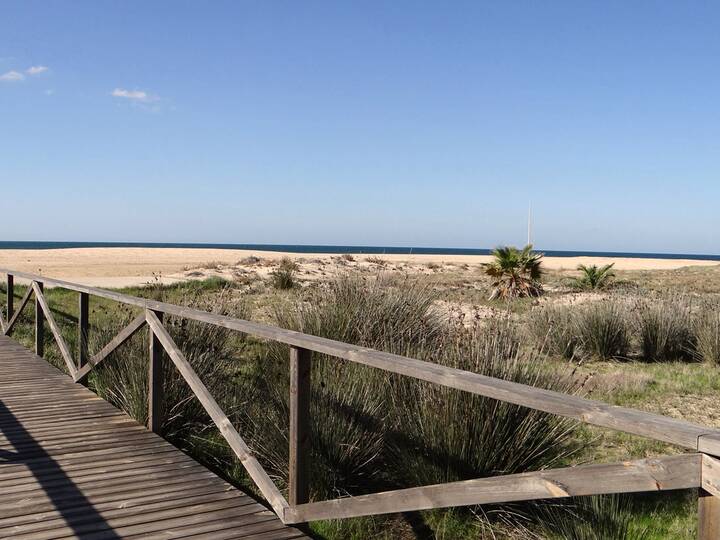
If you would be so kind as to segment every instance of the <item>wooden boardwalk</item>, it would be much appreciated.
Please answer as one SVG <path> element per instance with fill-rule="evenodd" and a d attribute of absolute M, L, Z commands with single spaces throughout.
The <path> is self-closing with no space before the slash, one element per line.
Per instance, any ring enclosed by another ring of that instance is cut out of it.
<path fill-rule="evenodd" d="M 0 335 L 0 537 L 24 540 L 79 538 L 90 540 L 128 538 L 147 540 L 177 538 L 208 539 L 287 539 L 304 537 L 300 531 L 282 524 L 275 514 L 227 483 L 159 437 L 57 370 L 10 338 Z"/>

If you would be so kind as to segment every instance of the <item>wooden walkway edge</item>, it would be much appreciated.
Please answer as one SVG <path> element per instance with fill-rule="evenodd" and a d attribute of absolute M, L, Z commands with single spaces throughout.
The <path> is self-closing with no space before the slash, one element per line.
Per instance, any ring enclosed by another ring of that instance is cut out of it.
<path fill-rule="evenodd" d="M 284 525 L 274 513 L 227 483 L 161 438 L 145 428 L 8 337 L 0 336 L 0 538 L 31 540 L 78 538 L 92 540 L 127 538 L 149 540 L 178 538 L 279 540 L 305 537 L 299 530 Z"/>

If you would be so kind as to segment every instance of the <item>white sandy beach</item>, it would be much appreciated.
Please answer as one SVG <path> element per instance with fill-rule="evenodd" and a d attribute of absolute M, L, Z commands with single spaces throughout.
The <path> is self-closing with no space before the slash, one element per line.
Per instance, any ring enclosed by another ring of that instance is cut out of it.
<path fill-rule="evenodd" d="M 278 260 L 284 257 L 328 263 L 337 255 L 324 254 L 193 248 L 114 248 L 81 248 L 34 250 L 0 250 L 0 267 L 44 275 L 95 286 L 108 287 L 119 287 L 145 284 L 160 276 L 165 283 L 186 279 L 187 270 L 217 264 L 234 265 L 246 258 L 252 256 L 269 261 Z M 613 262 L 617 270 L 668 270 L 691 266 L 717 266 L 719 262 L 687 259 L 679 260 L 640 258 L 581 257 L 544 257 L 545 268 L 556 270 L 573 269 L 579 264 L 607 264 Z M 480 255 L 360 255 L 355 255 L 356 260 L 363 260 L 368 257 L 379 257 L 390 263 L 404 262 L 414 264 L 438 263 L 477 264 L 488 262 L 491 257 Z"/>

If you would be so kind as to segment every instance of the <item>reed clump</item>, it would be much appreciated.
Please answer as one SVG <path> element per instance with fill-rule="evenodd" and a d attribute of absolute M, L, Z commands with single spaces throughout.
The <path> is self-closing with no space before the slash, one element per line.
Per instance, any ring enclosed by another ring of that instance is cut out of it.
<path fill-rule="evenodd" d="M 642 355 L 646 359 L 652 361 L 665 361 L 690 360 L 694 358 L 696 341 L 693 329 L 692 303 L 689 297 L 683 294 L 672 294 L 663 296 L 646 298 L 640 301 L 636 314 L 636 318 Z"/>
<path fill-rule="evenodd" d="M 696 351 L 698 358 L 707 362 L 720 365 L 720 305 L 714 302 L 706 304 L 697 316 L 694 327 L 696 342 Z"/>
<path fill-rule="evenodd" d="M 645 540 L 649 537 L 649 531 L 647 527 L 636 524 L 636 516 L 633 512 L 631 497 L 619 495 L 603 495 L 572 499 L 561 505 L 552 504 L 543 506 L 541 510 L 541 521 L 544 532 L 542 538 L 553 540 Z"/>
<path fill-rule="evenodd" d="M 579 333 L 574 310 L 569 306 L 559 306 L 550 304 L 532 312 L 528 322 L 528 332 L 530 340 L 535 344 L 539 350 L 570 360 L 574 360 L 580 358 L 582 354 L 582 341 Z"/>
<path fill-rule="evenodd" d="M 627 303 L 622 299 L 611 298 L 602 301 L 592 302 L 577 308 L 576 316 L 577 334 L 581 340 L 584 352 L 591 357 L 602 360 L 627 357 L 630 350 L 630 342 L 631 330 L 629 314 Z"/>

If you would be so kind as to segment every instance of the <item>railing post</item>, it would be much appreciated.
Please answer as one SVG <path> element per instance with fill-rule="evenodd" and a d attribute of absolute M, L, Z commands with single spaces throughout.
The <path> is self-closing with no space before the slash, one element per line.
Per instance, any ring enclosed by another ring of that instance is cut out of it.
<path fill-rule="evenodd" d="M 289 505 L 293 506 L 309 502 L 310 417 L 311 370 L 312 358 L 312 351 L 302 348 L 290 347 L 290 400 L 289 461 Z"/>
<path fill-rule="evenodd" d="M 720 498 L 715 496 L 701 488 L 698 491 L 698 540 L 717 540 L 720 536 Z"/>
<path fill-rule="evenodd" d="M 163 395 L 163 349 L 162 345 L 150 327 L 148 325 L 149 341 L 149 364 L 148 387 L 148 429 L 156 433 L 160 432 L 162 417 Z M 153 312 L 162 323 L 163 317 L 163 312 Z"/>
<path fill-rule="evenodd" d="M 8 322 L 11 319 L 14 312 L 14 276 L 11 274 L 7 274 L 7 291 L 6 289 L 7 297 L 7 318 Z"/>
<path fill-rule="evenodd" d="M 37 293 L 35 296 L 35 351 L 38 356 L 42 357 L 44 354 L 44 317 L 41 305 Z M 37 285 L 41 293 L 45 290 L 42 282 L 35 282 Z"/>
<path fill-rule="evenodd" d="M 80 292 L 79 297 L 78 336 L 78 355 L 77 366 L 79 370 L 87 364 L 88 356 L 88 342 L 89 320 L 89 293 Z M 79 383 L 87 387 L 87 378 L 86 378 Z"/>

